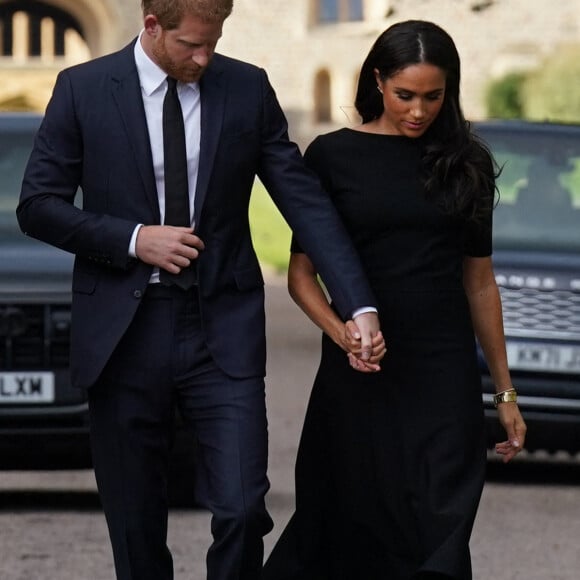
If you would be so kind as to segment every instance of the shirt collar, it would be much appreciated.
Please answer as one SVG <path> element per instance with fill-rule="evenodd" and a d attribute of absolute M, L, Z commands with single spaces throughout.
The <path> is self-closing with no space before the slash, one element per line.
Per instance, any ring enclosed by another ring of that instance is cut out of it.
<path fill-rule="evenodd" d="M 141 40 L 144 30 L 142 30 L 135 44 L 134 53 L 136 65 L 142 89 L 146 96 L 150 96 L 164 84 L 168 74 L 162 70 L 155 62 L 151 60 L 142 47 Z M 198 82 L 188 83 L 186 84 L 197 92 L 198 88 Z"/>

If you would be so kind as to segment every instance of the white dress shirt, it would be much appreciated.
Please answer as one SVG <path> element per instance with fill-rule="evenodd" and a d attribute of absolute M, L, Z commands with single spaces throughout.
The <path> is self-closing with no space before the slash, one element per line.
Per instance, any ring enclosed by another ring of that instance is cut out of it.
<path fill-rule="evenodd" d="M 167 75 L 157 64 L 153 62 L 145 52 L 141 44 L 142 31 L 134 48 L 135 60 L 139 78 L 150 142 L 160 213 L 160 223 L 164 224 L 165 202 L 164 156 L 162 121 L 163 102 L 167 89 Z M 200 90 L 197 82 L 185 84 L 178 82 L 177 89 L 184 119 L 188 175 L 190 216 L 193 227 L 193 217 L 195 193 L 199 164 L 201 125 L 200 117 L 201 113 Z M 134 231 L 130 244 L 129 253 L 132 257 L 136 257 L 135 251 L 137 234 L 141 226 L 140 224 Z M 158 268 L 153 271 L 151 282 L 158 282 Z"/>

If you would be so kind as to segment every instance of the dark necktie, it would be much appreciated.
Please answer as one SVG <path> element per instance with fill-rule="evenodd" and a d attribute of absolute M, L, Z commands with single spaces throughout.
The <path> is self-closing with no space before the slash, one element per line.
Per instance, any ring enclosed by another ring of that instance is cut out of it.
<path fill-rule="evenodd" d="M 182 111 L 177 92 L 177 80 L 167 76 L 168 87 L 163 105 L 164 178 L 165 186 L 165 215 L 164 224 L 168 225 L 190 227 L 191 223 L 189 204 L 189 196 L 185 131 Z M 164 270 L 160 270 L 160 281 L 167 285 L 175 284 L 184 289 L 190 288 L 196 281 L 195 261 L 189 268 L 184 269 L 177 275 L 170 274 Z"/>

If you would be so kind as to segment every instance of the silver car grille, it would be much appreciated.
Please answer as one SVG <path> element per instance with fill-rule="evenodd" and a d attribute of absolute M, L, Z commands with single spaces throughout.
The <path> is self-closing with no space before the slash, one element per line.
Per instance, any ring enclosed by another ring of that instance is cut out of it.
<path fill-rule="evenodd" d="M 509 289 L 500 287 L 503 309 L 504 327 L 507 336 L 538 338 L 545 338 L 580 341 L 580 294 L 569 291 L 561 290 L 550 291 L 533 289 Z"/>

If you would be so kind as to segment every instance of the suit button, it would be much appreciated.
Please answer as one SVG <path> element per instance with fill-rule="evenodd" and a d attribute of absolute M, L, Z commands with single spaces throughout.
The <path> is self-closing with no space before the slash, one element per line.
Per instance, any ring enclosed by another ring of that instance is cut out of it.
<path fill-rule="evenodd" d="M 133 293 L 134 298 L 140 299 L 141 297 L 142 299 L 143 294 L 141 290 L 134 290 Z"/>

